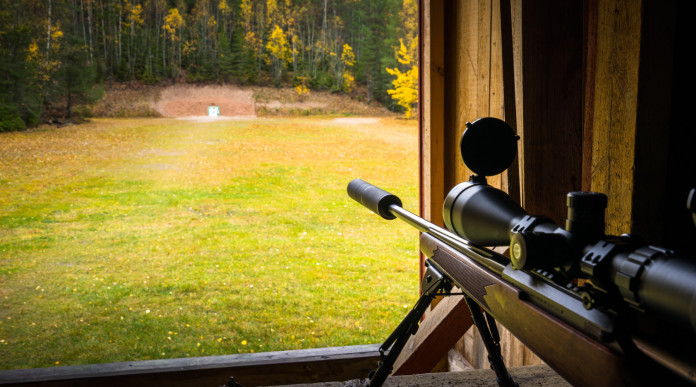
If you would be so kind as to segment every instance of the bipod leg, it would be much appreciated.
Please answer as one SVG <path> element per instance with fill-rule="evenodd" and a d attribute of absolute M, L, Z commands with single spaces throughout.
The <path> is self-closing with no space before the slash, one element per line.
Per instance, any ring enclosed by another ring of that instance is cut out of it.
<path fill-rule="evenodd" d="M 379 348 L 381 359 L 376 369 L 370 373 L 367 384 L 371 387 L 380 387 L 391 373 L 395 362 L 408 341 L 409 337 L 417 332 L 421 318 L 439 291 L 451 289 L 451 282 L 436 269 L 431 265 L 429 265 L 423 278 L 422 285 L 423 293 L 413 308 L 399 325 Z"/>
<path fill-rule="evenodd" d="M 464 296 L 472 315 L 472 319 L 480 334 L 488 353 L 488 358 L 492 369 L 496 375 L 496 381 L 500 387 L 518 387 L 518 385 L 513 379 L 507 370 L 503 360 L 499 343 L 500 339 L 497 327 L 494 318 L 486 312 L 485 318 L 479 306 L 468 296 Z"/>

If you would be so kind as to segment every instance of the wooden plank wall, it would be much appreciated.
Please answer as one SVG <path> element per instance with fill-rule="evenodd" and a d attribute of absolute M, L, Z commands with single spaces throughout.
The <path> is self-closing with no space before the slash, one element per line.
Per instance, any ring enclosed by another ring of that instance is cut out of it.
<path fill-rule="evenodd" d="M 419 31 L 422 56 L 420 63 L 421 69 L 421 80 L 420 90 L 422 102 L 420 120 L 421 188 L 421 216 L 430 221 L 441 226 L 444 225 L 441 208 L 445 197 L 445 165 L 452 162 L 445 162 L 444 98 L 445 82 L 444 45 L 444 1 L 429 1 L 420 0 L 421 22 Z"/>
<path fill-rule="evenodd" d="M 565 197 L 567 192 L 581 189 L 582 165 L 582 5 L 582 0 L 555 1 L 551 0 L 528 2 L 513 0 L 511 4 L 512 16 L 514 71 L 517 121 L 517 132 L 520 137 L 520 162 L 521 204 L 529 213 L 547 216 L 560 225 L 564 224 L 566 212 Z"/>
<path fill-rule="evenodd" d="M 459 142 L 466 123 L 482 117 L 495 117 L 504 119 L 504 111 L 500 22 L 499 1 L 458 1 L 445 3 L 445 57 L 446 81 L 444 106 L 445 154 L 445 185 L 448 190 L 458 183 L 468 180 L 471 173 L 462 162 L 459 153 Z M 502 179 L 500 175 L 489 178 L 490 184 L 500 188 Z"/>
<path fill-rule="evenodd" d="M 690 51 L 693 34 L 687 16 L 692 7 L 686 2 L 651 0 L 584 0 L 554 1 L 489 0 L 448 2 L 441 1 L 421 1 L 423 13 L 423 88 L 422 189 L 425 194 L 422 214 L 441 224 L 441 206 L 445 195 L 454 185 L 467 179 L 469 174 L 458 155 L 458 143 L 465 123 L 486 115 L 506 119 L 521 137 L 519 149 L 519 184 L 514 173 L 489 179 L 490 184 L 508 190 L 515 198 L 518 188 L 520 203 L 531 213 L 549 216 L 561 226 L 565 219 L 565 194 L 572 190 L 590 189 L 608 194 L 607 233 L 618 234 L 628 232 L 640 235 L 652 244 L 693 240 L 694 232 L 683 203 L 689 188 L 696 185 L 696 163 L 690 151 L 694 143 L 694 131 L 688 121 L 689 102 L 683 101 L 671 87 L 685 91 L 690 87 L 674 81 L 675 77 L 694 79 L 684 53 Z M 456 345 L 476 367 L 484 366 L 473 331 Z M 533 354 L 510 348 L 518 344 L 507 336 L 502 346 L 515 355 L 505 360 L 514 365 L 538 362 Z M 501 3 L 504 11 L 510 10 L 511 25 L 501 24 Z M 694 244 L 682 243 L 687 252 L 694 255 Z M 506 31 L 511 31 L 512 44 L 506 40 Z M 509 78 L 512 61 L 514 80 Z"/>
<path fill-rule="evenodd" d="M 651 244 L 662 245 L 672 233 L 666 231 L 672 221 L 670 213 L 683 212 L 688 186 L 678 188 L 680 181 L 667 181 L 670 170 L 680 169 L 688 174 L 673 176 L 680 180 L 684 179 L 693 186 L 693 169 L 681 169 L 679 163 L 670 162 L 670 156 L 675 157 L 688 151 L 673 142 L 670 149 L 670 140 L 675 138 L 675 133 L 689 123 L 676 121 L 672 109 L 672 92 L 677 20 L 677 2 L 649 0 L 640 2 L 613 0 L 597 1 L 597 28 L 596 61 L 589 64 L 595 74 L 595 86 L 592 127 L 593 142 L 591 190 L 607 193 L 609 197 L 607 216 L 608 233 L 617 234 L 628 232 L 644 237 Z M 670 196 L 679 203 L 681 208 L 668 209 Z"/>

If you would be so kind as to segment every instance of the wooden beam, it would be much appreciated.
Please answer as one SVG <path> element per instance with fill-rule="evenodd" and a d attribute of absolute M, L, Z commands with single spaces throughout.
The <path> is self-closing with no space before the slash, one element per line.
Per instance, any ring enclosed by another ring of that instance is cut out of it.
<path fill-rule="evenodd" d="M 638 67 L 640 55 L 640 32 L 641 12 L 639 3 L 608 0 L 599 2 L 595 83 L 593 125 L 592 190 L 608 194 L 609 200 L 606 216 L 607 222 L 607 233 L 620 234 L 629 231 L 632 209 L 633 173 L 635 153 L 635 142 L 636 114 L 638 94 Z"/>
<path fill-rule="evenodd" d="M 459 141 L 467 123 L 483 117 L 505 118 L 503 79 L 503 60 L 499 1 L 481 0 L 479 1 L 455 2 L 447 3 L 445 14 L 446 57 L 445 62 L 448 69 L 448 80 L 445 90 L 445 134 L 446 144 L 444 150 L 446 154 L 445 186 L 448 190 L 459 183 L 468 179 L 472 172 L 462 163 L 459 150 Z M 498 188 L 507 188 L 506 175 L 488 177 L 489 184 Z"/>
<path fill-rule="evenodd" d="M 421 216 L 430 221 L 441 226 L 444 224 L 441 210 L 445 195 L 445 184 L 444 175 L 445 161 L 444 112 L 445 99 L 444 28 L 444 2 L 440 0 L 421 2 L 421 10 L 423 17 L 421 28 L 421 42 L 423 53 L 421 60 L 422 82 L 422 96 L 421 139 Z"/>
<path fill-rule="evenodd" d="M 593 129 L 593 125 L 596 72 L 597 60 L 596 62 L 597 48 L 598 12 L 598 0 L 587 0 L 583 2 L 583 35 L 585 38 L 583 42 L 583 135 L 582 158 L 582 190 L 590 192 L 592 185 Z"/>
<path fill-rule="evenodd" d="M 564 1 L 546 0 L 531 2 L 512 0 L 512 15 L 517 131 L 521 138 L 520 166 L 521 200 L 524 208 L 531 213 L 547 216 L 562 225 L 565 219 L 565 197 L 567 192 L 581 189 L 582 144 L 582 0 Z"/>
<path fill-rule="evenodd" d="M 510 0 L 499 0 L 497 12 L 494 12 L 494 18 L 499 20 L 492 33 L 499 33 L 500 49 L 495 51 L 500 51 L 500 68 L 502 92 L 502 100 L 504 121 L 517 133 L 516 101 L 515 96 L 514 63 L 513 40 L 511 8 Z M 520 200 L 519 163 L 518 156 L 504 173 L 501 189 L 508 193 L 515 202 L 519 204 Z"/>
<path fill-rule="evenodd" d="M 418 332 L 410 338 L 396 362 L 394 368 L 393 375 L 404 375 L 430 372 L 462 336 L 472 324 L 471 315 L 463 297 L 446 297 L 427 313 L 420 325 Z"/>
<path fill-rule="evenodd" d="M 480 94 L 478 83 L 479 70 L 483 74 L 483 69 L 479 68 L 479 36 L 478 32 L 479 16 L 479 3 L 475 1 L 455 2 L 446 2 L 445 15 L 445 37 L 446 51 L 445 62 L 448 73 L 447 83 L 445 89 L 444 129 L 445 143 L 445 189 L 449 190 L 457 184 L 468 179 L 471 173 L 463 163 L 459 155 L 459 140 L 467 122 L 479 118 L 477 108 L 480 102 L 478 98 Z"/>
<path fill-rule="evenodd" d="M 206 387 L 224 385 L 232 375 L 237 382 L 245 386 L 292 384 L 361 378 L 366 378 L 370 370 L 374 369 L 379 358 L 378 345 L 353 346 L 219 356 L 114 363 L 32 369 L 0 371 L 0 386 L 98 386 L 102 387 L 129 386 Z"/>
<path fill-rule="evenodd" d="M 661 244 L 664 231 L 664 199 L 668 194 L 667 179 L 668 161 L 670 157 L 670 130 L 673 62 L 676 33 L 676 6 L 674 1 L 645 0 L 641 1 L 601 0 L 598 5 L 593 122 L 592 190 L 606 193 L 609 198 L 607 213 L 607 233 L 618 234 L 628 232 L 642 236 L 653 244 Z"/>

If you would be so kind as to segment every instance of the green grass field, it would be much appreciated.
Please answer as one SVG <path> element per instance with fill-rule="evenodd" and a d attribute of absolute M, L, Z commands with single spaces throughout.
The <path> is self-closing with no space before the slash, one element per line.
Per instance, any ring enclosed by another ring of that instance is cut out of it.
<path fill-rule="evenodd" d="M 399 221 L 386 222 L 348 198 L 345 185 L 354 177 L 370 181 L 402 197 L 406 209 L 417 211 L 418 139 L 416 121 L 389 119 L 363 124 L 337 123 L 331 118 L 198 122 L 162 119 L 96 120 L 84 125 L 0 134 L 0 369 L 6 369 L 199 356 L 374 343 L 382 342 L 418 298 L 417 232 Z"/>

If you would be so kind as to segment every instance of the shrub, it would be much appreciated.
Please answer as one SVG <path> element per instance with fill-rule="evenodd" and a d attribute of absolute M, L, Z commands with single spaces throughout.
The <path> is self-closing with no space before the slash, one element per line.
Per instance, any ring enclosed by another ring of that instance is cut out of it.
<path fill-rule="evenodd" d="M 0 103 L 0 132 L 15 131 L 25 129 L 26 126 L 24 122 L 21 118 L 15 106 L 7 104 Z"/>

